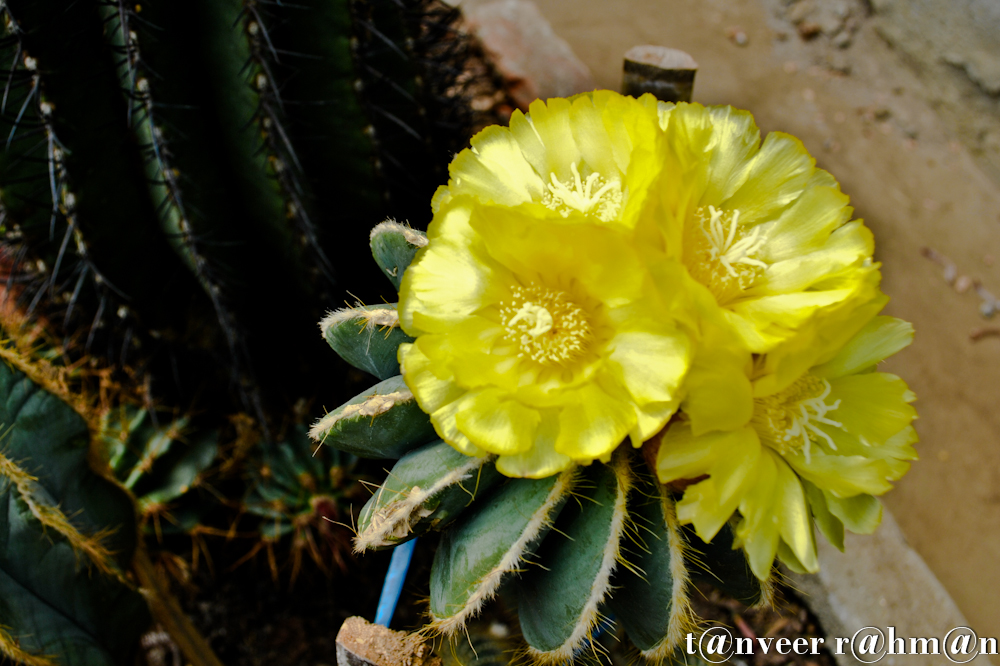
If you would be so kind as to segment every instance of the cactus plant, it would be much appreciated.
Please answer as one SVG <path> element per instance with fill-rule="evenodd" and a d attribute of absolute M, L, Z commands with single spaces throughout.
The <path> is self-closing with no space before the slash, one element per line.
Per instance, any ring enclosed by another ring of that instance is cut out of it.
<path fill-rule="evenodd" d="M 0 412 L 7 429 L 0 446 L 0 502 L 4 506 L 0 527 L 0 655 L 33 666 L 55 664 L 94 666 L 122 663 L 134 652 L 140 634 L 150 624 L 144 601 L 127 575 L 138 540 L 134 510 L 126 490 L 93 470 L 87 460 L 97 455 L 98 440 L 94 439 L 80 402 L 67 393 L 59 371 L 44 363 L 27 358 L 7 342 L 0 350 Z"/>
<path fill-rule="evenodd" d="M 0 3 L 0 58 L 7 72 L 0 105 L 0 257 L 6 276 L 5 292 L 59 341 L 70 367 L 103 368 L 104 378 L 143 398 L 88 412 L 96 465 L 134 501 L 142 531 L 157 539 L 174 532 L 192 535 L 197 563 L 200 533 L 225 533 L 239 513 L 271 556 L 278 541 L 291 546 L 293 578 L 305 551 L 325 567 L 343 561 L 342 540 L 328 521 L 344 517 L 354 483 L 349 454 L 311 457 L 301 432 L 287 425 L 291 406 L 323 385 L 342 395 L 353 380 L 311 333 L 322 305 L 345 298 L 348 275 L 358 297 L 378 301 L 377 269 L 344 250 L 368 234 L 368 221 L 389 214 L 420 220 L 450 157 L 480 125 L 495 122 L 496 79 L 477 44 L 459 29 L 459 12 L 434 0 L 274 3 L 244 0 L 199 3 L 58 0 L 47 5 L 17 0 Z M 24 617 L 13 610 L 0 623 L 15 628 L 5 648 L 22 635 Z M 136 523 L 131 514 L 101 527 L 134 536 Z M 257 438 L 230 437 L 234 417 L 243 431 L 261 433 Z M 490 97 L 486 110 L 473 111 L 471 96 Z M 143 587 L 159 585 L 144 569 Z M 225 497 L 205 480 L 221 480 Z M 135 643 L 123 624 L 122 645 Z M 67 499 L 55 494 L 48 500 L 60 506 Z"/>
<path fill-rule="evenodd" d="M 286 545 L 290 567 L 289 579 L 294 584 L 306 555 L 321 570 L 330 575 L 333 571 L 346 572 L 350 549 L 346 538 L 350 516 L 350 504 L 363 496 L 362 486 L 353 473 L 356 459 L 353 455 L 330 449 L 314 450 L 303 426 L 295 426 L 277 445 L 266 447 L 256 463 L 247 495 L 242 501 L 241 510 L 260 519 L 255 529 L 259 536 L 247 556 L 252 557 L 262 549 L 266 550 L 268 562 L 273 577 L 277 579 L 280 573 L 275 548 L 283 539 L 291 542 Z"/>
<path fill-rule="evenodd" d="M 884 304 L 862 224 L 852 223 L 828 174 L 813 171 L 800 146 L 784 137 L 768 140 L 737 182 L 699 181 L 711 197 L 723 185 L 748 214 L 777 216 L 778 221 L 743 231 L 739 214 L 710 206 L 674 215 L 670 208 L 687 173 L 671 160 L 685 160 L 698 131 L 707 147 L 714 122 L 726 127 L 736 110 L 664 105 L 600 92 L 532 105 L 530 119 L 515 113 L 510 129 L 488 128 L 453 162 L 450 183 L 436 194 L 430 237 L 387 220 L 370 234 L 373 257 L 400 292 L 400 302 L 370 310 L 341 310 L 324 319 L 323 330 L 336 353 L 357 367 L 397 371 L 390 350 L 397 348 L 401 372 L 319 420 L 311 433 L 320 442 L 374 458 L 399 458 L 362 512 L 354 545 L 360 551 L 391 547 L 430 530 L 442 532 L 431 567 L 428 631 L 456 638 L 504 587 L 513 594 L 527 654 L 538 664 L 564 664 L 578 658 L 612 617 L 645 659 L 672 661 L 697 623 L 689 599 L 695 581 L 708 582 L 747 604 L 770 604 L 775 557 L 795 571 L 816 571 L 814 522 L 839 548 L 845 528 L 871 532 L 880 516 L 876 497 L 906 470 L 913 455 L 912 396 L 899 378 L 865 370 L 910 342 L 907 323 L 875 315 Z M 777 270 L 765 289 L 798 291 L 812 278 L 827 307 L 817 308 L 808 301 L 792 314 L 783 297 L 770 305 L 783 326 L 768 326 L 738 310 L 720 315 L 734 293 L 748 289 L 769 265 L 757 256 L 807 272 L 783 286 Z M 782 206 L 757 190 L 754 178 L 794 179 L 804 205 L 820 205 L 819 217 L 759 211 Z M 795 262 L 782 234 L 795 238 L 822 222 L 825 230 L 800 250 L 806 257 L 829 236 L 830 247 L 851 247 L 831 264 Z M 779 153 L 801 161 L 800 173 L 773 175 L 767 165 Z M 369 421 L 338 425 L 368 405 Z M 860 403 L 862 393 L 877 404 L 877 418 Z M 378 317 L 386 331 L 376 336 L 368 323 Z M 676 227 L 689 218 L 699 229 L 689 233 Z M 423 418 L 411 409 L 411 398 L 428 414 Z"/>
<path fill-rule="evenodd" d="M 732 553 L 742 561 L 744 571 L 727 571 L 734 578 L 761 588 L 738 551 L 696 552 L 675 517 L 672 496 L 645 474 L 637 477 L 632 454 L 620 450 L 607 464 L 598 462 L 539 479 L 504 479 L 495 469 L 492 456 L 466 456 L 438 439 L 408 408 L 408 401 L 392 401 L 354 427 L 370 429 L 365 447 L 358 446 L 359 435 L 337 426 L 340 413 L 386 391 L 376 386 L 318 421 L 311 434 L 317 441 L 371 458 L 399 458 L 360 514 L 354 546 L 359 552 L 390 547 L 433 529 L 442 533 L 434 558 L 430 580 L 430 630 L 448 636 L 459 636 L 506 583 L 514 582 L 522 634 L 534 659 L 551 663 L 567 661 L 584 646 L 611 608 L 645 656 L 655 659 L 667 658 L 694 622 L 688 602 L 694 560 L 709 568 Z M 403 339 L 385 333 L 369 336 L 363 322 L 367 312 L 348 309 L 332 313 L 324 321 L 324 333 L 336 351 L 357 367 L 367 367 L 388 355 L 385 346 L 397 347 Z M 427 238 L 420 232 L 389 221 L 374 227 L 371 237 L 372 254 L 389 279 L 397 278 Z M 329 322 L 352 322 L 352 335 L 330 335 Z M 396 396 L 405 386 L 398 377 L 383 381 Z M 400 458 L 399 441 L 406 441 L 410 452 Z M 394 303 L 385 309 L 395 313 Z"/>
<path fill-rule="evenodd" d="M 150 378 L 158 404 L 185 405 L 197 394 L 205 408 L 244 409 L 264 423 L 299 399 L 284 388 L 328 382 L 338 371 L 321 360 L 309 330 L 322 304 L 343 299 L 348 275 L 359 297 L 378 300 L 374 268 L 339 249 L 360 243 L 371 220 L 389 213 L 420 220 L 448 160 L 477 127 L 495 120 L 494 110 L 472 111 L 470 97 L 495 95 L 495 79 L 476 43 L 458 29 L 459 12 L 434 0 L 273 3 L 245 0 L 185 4 L 159 1 L 137 4 L 116 0 L 62 1 L 48 5 L 12 0 L 0 8 L 4 25 L 0 53 L 8 75 L 0 108 L 0 201 L 5 254 L 20 301 L 65 338 L 75 359 L 94 352 Z M 272 354 L 275 323 L 281 321 L 283 354 Z"/>

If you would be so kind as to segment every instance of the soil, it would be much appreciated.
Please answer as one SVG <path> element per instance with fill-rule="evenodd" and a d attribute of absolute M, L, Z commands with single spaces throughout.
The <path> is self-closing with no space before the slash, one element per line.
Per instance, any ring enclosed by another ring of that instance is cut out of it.
<path fill-rule="evenodd" d="M 1000 295 L 1000 183 L 990 157 L 965 141 L 974 124 L 968 117 L 980 107 L 960 97 L 948 103 L 966 109 L 966 116 L 937 112 L 944 92 L 941 82 L 920 63 L 945 57 L 926 52 L 920 59 L 888 43 L 885 19 L 860 0 L 551 0 L 536 0 L 543 14 L 591 70 L 599 87 L 619 89 L 623 54 L 638 44 L 658 44 L 688 51 L 699 64 L 693 99 L 706 104 L 730 104 L 752 111 L 763 131 L 782 130 L 800 138 L 821 166 L 833 173 L 876 238 L 876 258 L 883 263 L 883 289 L 892 299 L 886 313 L 914 322 L 915 344 L 885 364 L 884 370 L 902 375 L 917 395 L 921 459 L 884 499 L 909 541 L 939 578 L 979 635 L 1000 636 L 1000 443 L 1000 384 L 997 380 L 1000 337 L 981 333 L 995 328 L 979 313 L 985 302 L 975 287 Z M 922 250 L 929 247 L 953 263 L 951 271 L 924 256 Z M 995 95 L 981 107 L 994 108 Z M 988 56 L 998 62 L 1000 48 Z"/>

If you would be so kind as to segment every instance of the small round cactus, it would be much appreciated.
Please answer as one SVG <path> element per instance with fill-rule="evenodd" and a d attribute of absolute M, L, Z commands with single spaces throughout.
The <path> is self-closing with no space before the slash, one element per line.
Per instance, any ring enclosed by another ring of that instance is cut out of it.
<path fill-rule="evenodd" d="M 704 570 L 721 577 L 722 585 L 748 603 L 767 602 L 771 585 L 754 577 L 741 550 L 731 550 L 733 535 L 727 527 L 711 547 L 678 524 L 671 490 L 655 481 L 636 451 L 619 447 L 608 461 L 579 466 L 542 478 L 508 478 L 496 471 L 495 455 L 467 456 L 439 438 L 409 391 L 392 359 L 398 345 L 409 339 L 399 328 L 395 303 L 380 306 L 347 308 L 330 314 L 321 324 L 324 337 L 341 357 L 383 381 L 321 418 L 309 433 L 315 440 L 358 456 L 395 460 L 385 480 L 360 512 L 354 545 L 357 552 L 389 548 L 430 531 L 441 532 L 430 575 L 429 631 L 451 637 L 463 635 L 505 584 L 513 584 L 521 630 L 530 656 L 541 663 L 565 663 L 589 642 L 598 628 L 612 615 L 644 656 L 658 661 L 669 657 L 696 623 L 689 601 L 693 581 Z M 398 288 L 399 276 L 426 239 L 422 232 L 389 221 L 374 227 L 370 242 L 376 262 Z"/>

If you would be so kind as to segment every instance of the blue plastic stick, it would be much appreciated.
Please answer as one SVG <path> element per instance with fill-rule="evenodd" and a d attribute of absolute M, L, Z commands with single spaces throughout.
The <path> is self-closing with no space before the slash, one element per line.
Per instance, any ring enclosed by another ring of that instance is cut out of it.
<path fill-rule="evenodd" d="M 393 616 L 400 597 L 404 581 L 410 565 L 417 539 L 413 539 L 396 547 L 393 551 L 389 567 L 386 575 L 378 604 L 375 620 L 376 624 L 388 627 Z"/>

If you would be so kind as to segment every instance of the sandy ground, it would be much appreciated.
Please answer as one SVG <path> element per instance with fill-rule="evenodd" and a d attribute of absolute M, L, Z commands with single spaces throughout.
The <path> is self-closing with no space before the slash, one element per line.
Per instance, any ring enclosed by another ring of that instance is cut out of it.
<path fill-rule="evenodd" d="M 885 365 L 905 378 L 918 395 L 921 460 L 885 499 L 911 543 L 943 582 L 979 635 L 1000 637 L 1000 397 L 997 370 L 1000 359 L 1000 336 L 971 342 L 970 332 L 984 325 L 973 289 L 960 294 L 943 279 L 941 268 L 921 255 L 926 245 L 954 260 L 959 273 L 982 279 L 985 286 L 1000 294 L 1000 185 L 988 177 L 932 107 L 932 93 L 903 57 L 880 38 L 859 0 L 846 3 L 857 23 L 850 45 L 840 48 L 825 34 L 806 42 L 795 30 L 783 0 L 536 0 L 543 13 L 592 71 L 598 86 L 618 89 L 622 56 L 630 46 L 648 42 L 687 50 L 699 63 L 694 100 L 709 104 L 731 104 L 753 111 L 763 131 L 784 130 L 801 138 L 821 165 L 833 173 L 876 236 L 878 259 L 883 262 L 883 288 L 892 298 L 887 313 L 913 321 L 917 332 L 915 344 Z M 736 44 L 739 31 L 746 35 L 746 45 Z"/>

